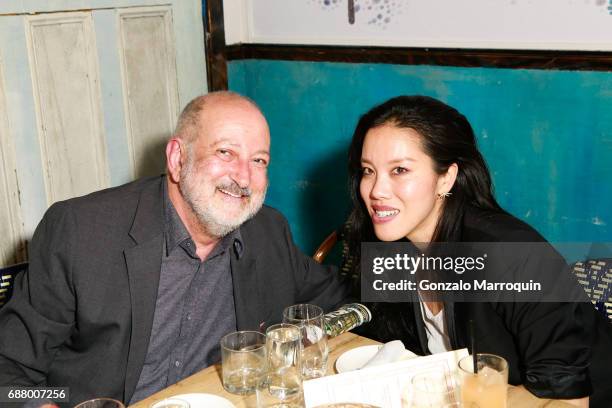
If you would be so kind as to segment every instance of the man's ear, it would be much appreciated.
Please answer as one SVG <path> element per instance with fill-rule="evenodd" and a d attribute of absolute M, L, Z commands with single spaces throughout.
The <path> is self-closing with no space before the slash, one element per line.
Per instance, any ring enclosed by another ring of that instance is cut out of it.
<path fill-rule="evenodd" d="M 458 166 L 455 162 L 448 167 L 448 168 L 445 174 L 441 175 L 438 185 L 438 194 L 441 194 L 450 192 L 456 180 L 458 172 Z"/>
<path fill-rule="evenodd" d="M 174 183 L 178 183 L 180 179 L 180 173 L 182 165 L 181 155 L 184 153 L 185 147 L 181 141 L 177 138 L 173 136 L 168 142 L 166 146 L 166 154 L 167 168 L 168 174 L 170 178 Z"/>

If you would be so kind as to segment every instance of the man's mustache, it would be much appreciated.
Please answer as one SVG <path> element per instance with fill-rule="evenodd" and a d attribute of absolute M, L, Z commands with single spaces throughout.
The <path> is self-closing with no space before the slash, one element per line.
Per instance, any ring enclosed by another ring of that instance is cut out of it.
<path fill-rule="evenodd" d="M 249 197 L 253 194 L 252 193 L 251 189 L 248 187 L 241 187 L 235 182 L 230 182 L 232 183 L 221 184 L 217 186 L 217 189 L 219 189 L 229 193 L 233 195 L 239 195 L 243 197 Z"/>

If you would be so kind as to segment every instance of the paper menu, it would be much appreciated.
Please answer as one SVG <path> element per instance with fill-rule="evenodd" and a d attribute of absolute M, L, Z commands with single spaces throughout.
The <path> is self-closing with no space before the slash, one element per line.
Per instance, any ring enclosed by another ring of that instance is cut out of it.
<path fill-rule="evenodd" d="M 310 408 L 325 404 L 347 402 L 356 402 L 369 404 L 384 408 L 402 408 L 402 392 L 405 392 L 415 374 L 426 371 L 442 371 L 450 375 L 455 372 L 460 359 L 469 355 L 467 349 L 461 349 L 412 359 L 339 374 L 306 381 L 303 383 L 305 407 Z"/>

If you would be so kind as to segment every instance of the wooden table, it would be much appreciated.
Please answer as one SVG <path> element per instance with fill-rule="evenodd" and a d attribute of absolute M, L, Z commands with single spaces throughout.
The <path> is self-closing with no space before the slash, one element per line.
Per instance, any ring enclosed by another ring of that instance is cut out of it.
<path fill-rule="evenodd" d="M 229 393 L 223 389 L 221 379 L 221 364 L 207 368 L 129 407 L 132 408 L 148 408 L 152 404 L 163 399 L 180 394 L 191 393 L 207 393 L 219 395 L 231 401 L 238 408 L 256 408 L 255 395 L 245 397 Z M 508 394 L 508 408 L 538 408 L 542 407 L 551 408 L 566 408 L 571 406 L 559 401 L 540 399 L 521 388 L 510 386 Z M 335 373 L 334 366 L 336 359 L 344 352 L 356 347 L 375 344 L 381 344 L 373 340 L 350 333 L 346 333 L 329 340 L 330 353 L 327 372 Z"/>

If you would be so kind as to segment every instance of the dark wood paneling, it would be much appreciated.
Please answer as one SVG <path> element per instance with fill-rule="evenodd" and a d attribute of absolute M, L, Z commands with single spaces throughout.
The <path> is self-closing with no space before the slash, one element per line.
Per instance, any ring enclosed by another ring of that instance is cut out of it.
<path fill-rule="evenodd" d="M 204 18 L 206 54 L 207 75 L 208 87 L 209 91 L 226 90 L 228 86 L 227 77 L 227 65 L 225 51 L 226 50 L 224 29 L 223 8 L 223 0 L 206 0 L 206 12 Z"/>
<path fill-rule="evenodd" d="M 224 47 L 227 60 L 254 59 L 363 63 L 385 63 L 415 65 L 430 65 L 472 67 L 521 68 L 572 70 L 612 71 L 612 52 L 547 51 L 447 49 L 376 47 L 312 46 L 272 45 L 266 44 L 241 44 Z"/>

